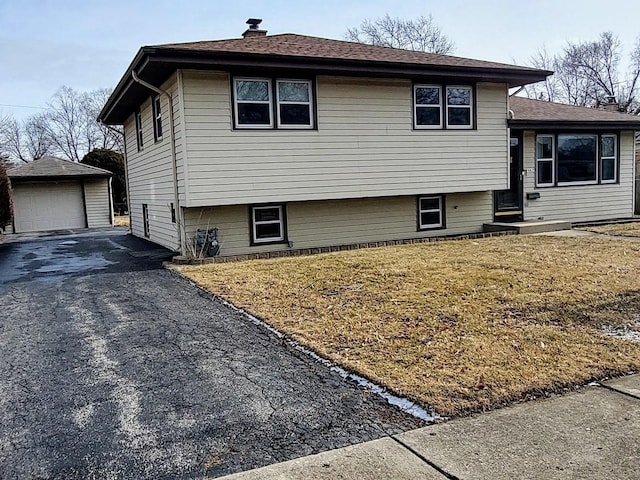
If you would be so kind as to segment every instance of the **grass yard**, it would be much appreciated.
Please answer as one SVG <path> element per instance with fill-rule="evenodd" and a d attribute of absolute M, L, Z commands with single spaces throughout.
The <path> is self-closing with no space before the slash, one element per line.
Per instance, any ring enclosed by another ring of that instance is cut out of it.
<path fill-rule="evenodd" d="M 115 214 L 114 219 L 114 226 L 117 227 L 129 227 L 130 225 L 130 219 L 129 215 L 124 215 L 120 216 Z"/>
<path fill-rule="evenodd" d="M 613 235 L 635 237 L 640 237 L 640 222 L 632 222 L 626 223 L 611 224 L 595 226 L 584 227 L 580 229 L 591 231 L 598 233 Z"/>
<path fill-rule="evenodd" d="M 535 236 L 512 236 L 470 241 L 458 241 L 377 248 L 318 255 L 199 266 L 175 267 L 182 273 L 212 291 L 261 318 L 333 360 L 405 396 L 418 400 L 443 415 L 465 415 L 605 377 L 640 369 L 640 344 L 606 337 L 599 332 L 602 325 L 635 324 L 640 307 L 640 242 L 603 239 Z"/>

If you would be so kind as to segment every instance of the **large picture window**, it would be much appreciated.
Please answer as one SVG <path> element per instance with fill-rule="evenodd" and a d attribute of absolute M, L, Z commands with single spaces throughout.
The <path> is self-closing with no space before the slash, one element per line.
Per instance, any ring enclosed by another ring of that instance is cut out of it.
<path fill-rule="evenodd" d="M 309 129 L 314 128 L 314 114 L 312 81 L 300 79 L 246 78 L 233 78 L 235 128 L 265 128 Z"/>
<path fill-rule="evenodd" d="M 563 185 L 577 183 L 597 183 L 597 135 L 575 134 L 560 134 L 557 138 L 557 155 L 558 185 Z"/>
<path fill-rule="evenodd" d="M 599 183 L 616 183 L 618 179 L 617 162 L 617 149 L 618 137 L 614 134 L 570 133 L 553 135 L 549 134 L 542 134 L 537 136 L 536 145 L 536 187 L 598 184 Z"/>
<path fill-rule="evenodd" d="M 455 86 L 415 84 L 413 88 L 414 128 L 419 129 L 469 129 L 473 128 L 473 86 Z"/>
<path fill-rule="evenodd" d="M 286 241 L 286 230 L 285 205 L 267 205 L 265 206 L 255 206 L 250 208 L 251 222 L 251 244 L 278 243 L 282 243 Z"/>

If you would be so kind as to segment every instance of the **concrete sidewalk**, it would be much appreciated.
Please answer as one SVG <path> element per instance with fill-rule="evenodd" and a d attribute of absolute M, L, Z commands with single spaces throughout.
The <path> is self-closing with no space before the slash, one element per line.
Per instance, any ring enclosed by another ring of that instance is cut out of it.
<path fill-rule="evenodd" d="M 579 391 L 548 399 L 520 404 L 485 414 L 426 427 L 395 436 L 331 451 L 224 477 L 229 480 L 332 479 L 488 479 L 639 479 L 640 473 L 640 374 L 585 387 Z"/>

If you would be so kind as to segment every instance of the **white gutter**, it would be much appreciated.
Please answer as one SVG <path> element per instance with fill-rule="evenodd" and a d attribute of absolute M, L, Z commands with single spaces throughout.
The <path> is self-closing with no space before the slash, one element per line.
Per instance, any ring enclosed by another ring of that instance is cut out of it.
<path fill-rule="evenodd" d="M 183 236 L 184 231 L 182 227 L 183 223 L 183 219 L 182 210 L 180 206 L 178 186 L 177 159 L 175 141 L 175 128 L 173 114 L 173 100 L 170 93 L 155 86 L 139 78 L 135 71 L 132 68 L 132 77 L 134 81 L 138 83 L 160 95 L 166 96 L 169 104 L 169 112 L 170 139 L 172 163 L 173 182 L 174 192 L 174 206 L 176 213 L 176 226 L 178 237 L 178 249 L 183 256 L 185 254 Z"/>

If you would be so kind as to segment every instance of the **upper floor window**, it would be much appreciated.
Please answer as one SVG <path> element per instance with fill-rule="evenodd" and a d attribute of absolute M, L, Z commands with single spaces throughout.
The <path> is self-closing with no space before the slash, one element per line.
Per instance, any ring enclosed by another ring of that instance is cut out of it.
<path fill-rule="evenodd" d="M 139 110 L 135 112 L 135 124 L 137 143 L 137 148 L 140 152 L 143 148 L 143 138 L 142 117 L 141 113 Z"/>
<path fill-rule="evenodd" d="M 448 86 L 415 84 L 414 89 L 414 128 L 419 129 L 469 129 L 473 128 L 473 88 L 469 86 Z"/>
<path fill-rule="evenodd" d="M 473 128 L 472 113 L 472 106 L 473 94 L 471 86 L 446 86 L 446 104 L 447 108 L 446 117 L 446 122 L 447 128 Z"/>
<path fill-rule="evenodd" d="M 154 138 L 156 142 L 162 140 L 163 136 L 162 117 L 161 104 L 161 100 L 160 96 L 156 96 L 152 101 L 152 110 L 154 130 Z"/>
<path fill-rule="evenodd" d="M 277 80 L 278 126 L 282 126 L 290 128 L 313 128 L 313 123 L 311 82 L 307 80 Z"/>
<path fill-rule="evenodd" d="M 442 87 L 434 85 L 414 85 L 414 96 L 415 110 L 414 115 L 416 128 L 442 128 L 442 106 L 441 95 Z"/>
<path fill-rule="evenodd" d="M 234 78 L 233 85 L 234 93 L 235 128 L 289 128 L 308 129 L 314 127 L 312 84 L 311 80 L 256 78 Z"/>
<path fill-rule="evenodd" d="M 234 81 L 236 127 L 269 128 L 273 126 L 273 119 L 271 95 L 271 79 L 252 79 L 236 78 Z"/>
<path fill-rule="evenodd" d="M 613 134 L 602 135 L 585 133 L 556 134 L 548 134 L 538 135 L 536 143 L 536 187 L 542 187 L 546 186 L 585 185 L 603 183 L 616 183 L 618 179 L 617 166 L 617 135 Z"/>

